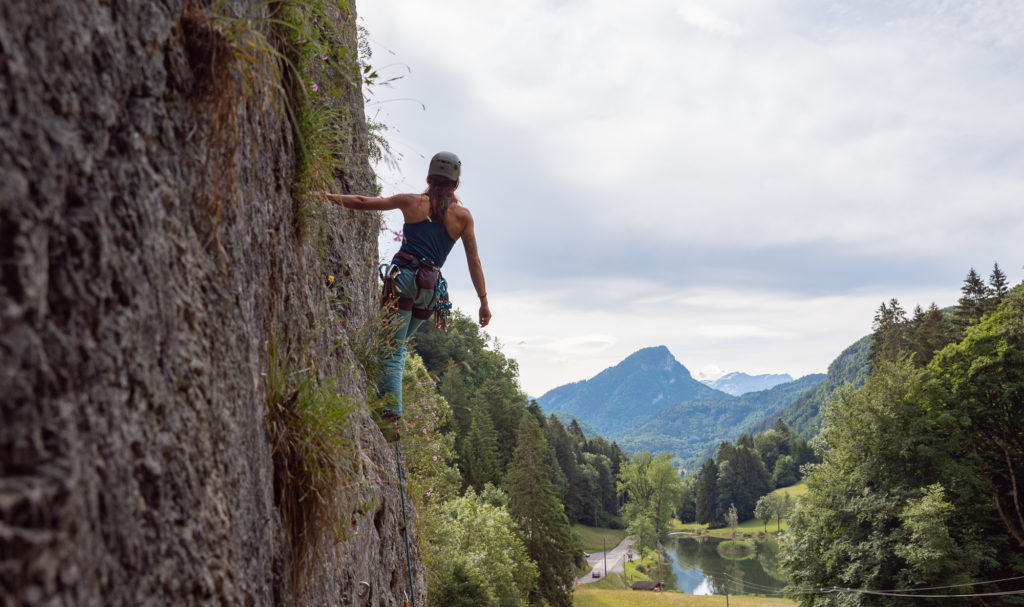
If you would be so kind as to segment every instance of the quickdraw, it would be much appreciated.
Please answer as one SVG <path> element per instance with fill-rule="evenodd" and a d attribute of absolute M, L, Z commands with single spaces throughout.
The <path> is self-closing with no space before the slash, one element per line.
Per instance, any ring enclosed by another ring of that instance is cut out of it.
<path fill-rule="evenodd" d="M 399 296 L 395 287 L 395 279 L 401 271 L 401 267 L 394 263 L 380 264 L 378 272 L 383 285 L 380 297 L 380 304 L 394 311 L 399 310 Z"/>
<path fill-rule="evenodd" d="M 439 276 L 438 282 L 436 288 L 438 299 L 437 305 L 434 312 L 436 327 L 441 330 L 447 332 L 451 325 L 451 316 L 452 306 L 448 294 L 448 286 L 446 280 L 443 276 Z"/>
<path fill-rule="evenodd" d="M 395 280 L 402 270 L 401 266 L 394 263 L 388 263 L 379 265 L 378 274 L 383 284 L 380 299 L 381 306 L 397 312 L 402 307 L 402 298 L 397 291 Z M 451 327 L 452 304 L 449 298 L 447 281 L 439 272 L 435 289 L 438 297 L 436 307 L 433 311 L 437 328 L 446 332 Z M 411 300 L 405 299 L 406 304 L 411 305 Z"/>

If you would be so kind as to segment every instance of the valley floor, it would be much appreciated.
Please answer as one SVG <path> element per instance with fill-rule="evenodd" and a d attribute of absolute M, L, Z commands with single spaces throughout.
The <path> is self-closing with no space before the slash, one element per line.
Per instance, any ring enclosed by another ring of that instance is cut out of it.
<path fill-rule="evenodd" d="M 708 596 L 697 596 L 674 592 L 654 592 L 623 590 L 609 590 L 577 587 L 573 595 L 573 607 L 712 607 L 726 604 L 726 597 L 718 595 Z M 798 603 L 789 599 L 737 596 L 729 596 L 729 607 L 795 607 Z"/>

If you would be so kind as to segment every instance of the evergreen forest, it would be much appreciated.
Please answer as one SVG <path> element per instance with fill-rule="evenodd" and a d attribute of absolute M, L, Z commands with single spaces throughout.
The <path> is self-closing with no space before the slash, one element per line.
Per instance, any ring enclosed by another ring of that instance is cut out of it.
<path fill-rule="evenodd" d="M 536 402 L 530 402 L 519 387 L 516 363 L 502 354 L 469 317 L 455 312 L 451 328 L 445 333 L 430 327 L 418 334 L 404 376 L 405 406 L 402 439 L 408 464 L 410 492 L 419 511 L 421 546 L 428 572 L 429 593 L 439 605 L 571 605 L 575 568 L 586 565 L 571 529 L 571 524 L 621 528 L 617 479 L 628 456 L 616 445 L 600 437 L 586 438 L 575 421 L 566 426 L 555 416 L 545 416 Z"/>
<path fill-rule="evenodd" d="M 804 605 L 903 605 L 914 592 L 934 595 L 936 587 L 949 587 L 927 605 L 1018 604 L 1024 573 L 1024 506 L 1018 488 L 1024 481 L 1024 286 L 1010 289 L 997 265 L 986 283 L 972 268 L 955 308 L 917 307 L 907 313 L 896 299 L 881 303 L 873 320 L 872 333 L 849 348 L 787 409 L 718 447 L 684 476 L 670 452 L 626 452 L 617 444 L 543 412 L 519 387 L 517 366 L 467 316 L 457 313 L 448 333 L 429 328 L 417 336 L 405 370 L 406 411 L 402 436 L 408 462 L 410 492 L 417 507 L 430 596 L 444 605 L 572 605 L 573 580 L 587 564 L 571 525 L 626 529 L 638 550 L 655 549 L 680 522 L 719 528 L 757 518 L 772 532 L 789 526 L 780 536 L 790 595 Z M 772 491 L 804 480 L 808 493 L 794 499 Z"/>

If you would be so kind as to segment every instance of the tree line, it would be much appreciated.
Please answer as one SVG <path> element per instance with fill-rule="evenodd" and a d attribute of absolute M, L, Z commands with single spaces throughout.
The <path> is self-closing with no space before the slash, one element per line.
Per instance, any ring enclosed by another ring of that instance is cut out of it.
<path fill-rule="evenodd" d="M 780 418 L 775 427 L 756 435 L 744 434 L 738 438 L 735 445 L 726 441 L 721 444 L 714 459 L 707 458 L 697 473 L 688 480 L 682 503 L 678 513 L 681 521 L 707 524 L 712 527 L 721 527 L 727 523 L 730 507 L 734 507 L 739 521 L 755 518 L 758 501 L 777 488 L 793 485 L 801 479 L 801 467 L 815 460 L 816 456 L 805 440 L 797 436 Z"/>
<path fill-rule="evenodd" d="M 972 268 L 962 286 L 962 296 L 953 310 L 917 309 L 909 317 L 895 299 L 881 305 L 875 317 L 871 371 L 863 387 L 840 389 L 825 407 L 823 428 L 816 445 L 823 461 L 812 465 L 807 477 L 808 493 L 801 498 L 792 516 L 782 558 L 796 592 L 809 587 L 850 588 L 841 598 L 845 605 L 904 605 L 908 598 L 869 594 L 862 591 L 892 591 L 955 596 L 927 598 L 929 605 L 985 605 L 1022 603 L 1020 578 L 1024 570 L 1024 436 L 1024 285 L 1009 290 L 1005 276 L 995 265 L 987 286 Z M 834 597 L 800 593 L 802 605 L 831 605 Z M 945 586 L 941 592 L 926 589 Z"/>
<path fill-rule="evenodd" d="M 599 526 L 622 526 L 616 480 L 626 456 L 619 447 L 600 437 L 586 438 L 575 420 L 566 427 L 554 415 L 549 417 L 519 389 L 517 362 L 504 356 L 470 318 L 456 311 L 448 333 L 431 328 L 420 331 L 407 360 L 403 389 L 405 395 L 402 437 L 408 469 L 410 495 L 418 509 L 421 547 L 428 573 L 428 590 L 432 604 L 512 607 L 532 604 L 571 605 L 574 568 L 586 564 L 570 526 L 575 523 Z"/>

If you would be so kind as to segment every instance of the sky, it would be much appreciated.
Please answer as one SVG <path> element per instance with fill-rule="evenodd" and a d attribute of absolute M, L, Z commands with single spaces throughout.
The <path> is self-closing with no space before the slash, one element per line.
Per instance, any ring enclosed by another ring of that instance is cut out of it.
<path fill-rule="evenodd" d="M 493 321 L 486 329 L 506 354 L 519 362 L 521 388 L 533 397 L 565 383 L 587 379 L 643 347 L 665 345 L 695 376 L 712 378 L 728 372 L 809 374 L 823 372 L 841 350 L 869 332 L 879 303 L 896 297 L 905 308 L 954 305 L 970 267 L 987 278 L 996 262 L 1016 285 L 1024 276 L 1024 3 L 1017 1 L 646 0 L 632 4 L 608 0 L 362 0 L 357 6 L 380 79 L 365 91 L 367 118 L 384 125 L 394 159 L 376 166 L 383 195 L 422 191 L 429 158 L 440 149 L 457 153 L 464 163 L 459 195 L 474 217 Z M 475 317 L 477 301 L 459 244 L 445 266 L 454 305 Z M 381 257 L 390 257 L 398 246 L 387 230 L 381 236 Z M 389 230 L 402 229 L 397 210 L 386 217 Z"/>

